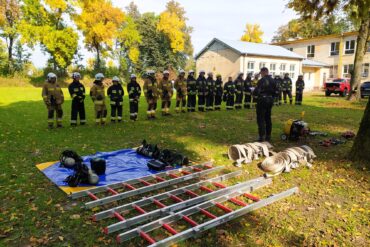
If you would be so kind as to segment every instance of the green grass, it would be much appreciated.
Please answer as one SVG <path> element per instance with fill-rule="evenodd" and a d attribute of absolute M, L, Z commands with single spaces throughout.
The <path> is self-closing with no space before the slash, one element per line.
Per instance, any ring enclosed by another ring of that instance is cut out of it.
<path fill-rule="evenodd" d="M 100 231 L 108 222 L 92 223 L 89 218 L 93 212 L 81 208 L 81 201 L 71 201 L 45 178 L 35 167 L 36 164 L 57 159 L 61 151 L 67 148 L 72 148 L 82 155 L 92 154 L 98 151 L 108 151 L 137 146 L 144 138 L 153 143 L 159 143 L 161 147 L 175 149 L 187 155 L 195 162 L 213 159 L 217 165 L 226 165 L 229 170 L 237 170 L 225 156 L 229 145 L 249 142 L 255 140 L 257 132 L 255 111 L 251 110 L 211 112 L 207 113 L 178 114 L 167 118 L 160 117 L 155 121 L 145 121 L 146 104 L 143 99 L 140 103 L 139 122 L 128 122 L 128 98 L 124 103 L 124 123 L 95 127 L 93 119 L 93 107 L 90 99 L 86 98 L 88 125 L 83 127 L 69 128 L 70 107 L 71 101 L 67 100 L 64 105 L 64 129 L 47 130 L 46 109 L 41 100 L 41 89 L 30 87 L 1 87 L 0 92 L 0 126 L 1 130 L 0 147 L 0 201 L 0 246 L 35 246 L 39 245 L 54 246 L 94 246 L 115 245 L 114 236 L 104 236 Z M 306 140 L 318 155 L 312 170 L 301 168 L 274 178 L 274 183 L 265 189 L 256 191 L 256 195 L 265 196 L 299 185 L 300 194 L 296 195 L 204 233 L 201 237 L 183 242 L 178 246 L 209 246 L 217 242 L 217 246 L 300 246 L 305 245 L 327 246 L 369 246 L 369 179 L 368 164 L 353 163 L 346 160 L 346 154 L 352 145 L 352 141 L 336 147 L 324 148 L 318 145 L 320 138 Z M 299 118 L 301 110 L 306 112 L 305 119 L 313 130 L 326 131 L 332 136 L 337 136 L 343 131 L 350 130 L 357 131 L 365 105 L 365 101 L 358 103 L 348 102 L 338 97 L 325 98 L 319 93 L 305 98 L 303 107 L 290 106 L 274 107 L 273 112 L 273 141 L 277 151 L 297 144 L 281 142 L 279 138 L 284 121 L 290 118 Z M 243 166 L 245 173 L 244 179 L 250 179 L 262 175 L 255 163 Z M 139 239 L 127 245 L 132 246 L 143 244 Z"/>

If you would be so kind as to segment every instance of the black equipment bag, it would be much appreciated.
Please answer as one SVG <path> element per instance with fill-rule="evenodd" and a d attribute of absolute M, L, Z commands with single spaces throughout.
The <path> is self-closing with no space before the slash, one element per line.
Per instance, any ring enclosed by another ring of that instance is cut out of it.
<path fill-rule="evenodd" d="M 91 168 L 97 175 L 101 175 L 105 174 L 106 168 L 106 161 L 104 159 L 100 158 L 94 158 L 90 160 Z"/>
<path fill-rule="evenodd" d="M 145 139 L 142 142 L 142 146 L 138 147 L 136 151 L 137 153 L 145 156 L 148 157 L 156 159 L 159 157 L 160 153 L 160 151 L 157 145 L 152 144 L 148 144 Z"/>
<path fill-rule="evenodd" d="M 150 160 L 147 164 L 148 168 L 152 170 L 161 171 L 165 169 L 167 165 L 163 162 L 158 160 Z"/>

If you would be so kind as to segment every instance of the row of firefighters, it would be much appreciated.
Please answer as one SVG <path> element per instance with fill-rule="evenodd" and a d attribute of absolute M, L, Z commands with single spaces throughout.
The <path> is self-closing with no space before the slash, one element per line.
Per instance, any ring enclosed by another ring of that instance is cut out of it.
<path fill-rule="evenodd" d="M 227 82 L 223 84 L 221 75 L 218 74 L 215 80 L 212 72 L 208 72 L 207 77 L 205 71 L 201 70 L 197 79 L 193 70 L 189 71 L 187 78 L 185 76 L 185 71 L 181 70 L 177 78 L 173 83 L 169 78 L 169 72 L 164 70 L 162 79 L 158 82 L 155 75 L 155 71 L 151 70 L 145 74 L 144 79 L 143 91 L 148 105 L 147 110 L 148 119 L 154 119 L 156 114 L 157 104 L 158 100 L 161 99 L 162 116 L 170 116 L 171 99 L 176 89 L 176 112 L 194 112 L 197 104 L 198 111 L 204 111 L 221 110 L 221 105 L 222 101 L 226 102 L 226 109 L 229 110 L 245 108 L 253 108 L 256 101 L 252 93 L 259 79 L 259 75 L 254 75 L 248 74 L 244 80 L 244 73 L 239 73 L 235 81 L 230 76 Z M 56 126 L 61 128 L 63 113 L 62 105 L 64 101 L 63 93 L 60 86 L 57 82 L 57 76 L 53 73 L 49 73 L 45 84 L 42 91 L 42 96 L 48 110 L 48 124 L 51 129 L 54 125 L 54 115 L 56 115 Z M 85 86 L 80 82 L 81 76 L 76 72 L 72 74 L 73 81 L 68 88 L 72 100 L 71 121 L 71 125 L 75 127 L 79 116 L 81 125 L 86 124 L 85 108 L 84 104 L 85 96 Z M 96 124 L 105 124 L 107 115 L 106 99 L 105 88 L 103 83 L 104 77 L 103 73 L 98 73 L 89 94 L 94 104 Z M 107 94 L 110 100 L 112 122 L 122 122 L 122 116 L 124 90 L 118 77 L 113 77 L 112 84 L 107 90 Z M 130 81 L 127 86 L 127 90 L 129 98 L 130 119 L 136 121 L 138 116 L 138 107 L 142 89 L 136 79 L 136 74 L 130 75 Z M 275 105 L 280 105 L 284 102 L 286 105 L 288 97 L 291 105 L 293 101 L 292 92 L 292 81 L 289 77 L 289 74 L 285 74 L 283 78 L 277 76 L 274 78 L 277 86 L 276 98 L 274 99 Z M 295 104 L 299 105 L 302 104 L 304 85 L 303 77 L 299 76 L 296 82 L 296 99 Z"/>

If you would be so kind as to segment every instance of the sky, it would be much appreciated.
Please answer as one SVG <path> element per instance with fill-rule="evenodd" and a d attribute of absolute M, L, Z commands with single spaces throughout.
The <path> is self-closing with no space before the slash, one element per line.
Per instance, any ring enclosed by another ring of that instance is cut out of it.
<path fill-rule="evenodd" d="M 177 0 L 185 9 L 188 20 L 187 24 L 193 27 L 192 39 L 195 54 L 200 51 L 203 47 L 215 37 L 232 40 L 239 40 L 243 33 L 246 23 L 259 23 L 263 32 L 264 30 L 263 41 L 269 43 L 278 27 L 285 24 L 290 20 L 297 17 L 293 11 L 284 7 L 289 0 L 195 0 Z M 154 12 L 158 14 L 165 10 L 165 5 L 170 0 L 134 0 L 141 13 L 148 12 Z M 36 67 L 41 67 L 45 66 L 47 58 L 39 49 L 35 49 L 31 58 Z M 112 0 L 114 5 L 123 9 L 132 1 L 130 0 Z M 85 60 L 93 55 L 84 49 L 82 52 Z"/>

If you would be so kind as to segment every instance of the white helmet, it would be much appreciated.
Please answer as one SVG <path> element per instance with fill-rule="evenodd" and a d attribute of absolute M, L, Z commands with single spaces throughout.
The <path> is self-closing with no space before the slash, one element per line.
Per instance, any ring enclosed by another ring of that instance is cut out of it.
<path fill-rule="evenodd" d="M 112 78 L 112 81 L 119 82 L 120 81 L 119 77 L 115 76 Z"/>
<path fill-rule="evenodd" d="M 72 78 L 74 79 L 79 78 L 80 80 L 81 76 L 79 72 L 75 72 L 73 73 L 72 74 Z"/>
<path fill-rule="evenodd" d="M 146 73 L 149 75 L 154 75 L 155 73 L 155 71 L 153 70 L 148 70 Z"/>
<path fill-rule="evenodd" d="M 95 75 L 95 79 L 98 80 L 103 80 L 105 78 L 103 74 L 104 73 L 99 73 Z"/>
<path fill-rule="evenodd" d="M 131 78 L 136 78 L 136 75 L 135 74 L 131 74 L 130 77 Z"/>
<path fill-rule="evenodd" d="M 57 78 L 56 74 L 55 74 L 51 72 L 47 74 L 47 79 L 50 80 L 50 79 L 55 78 L 56 79 Z"/>
<path fill-rule="evenodd" d="M 200 73 L 205 73 L 205 70 L 200 70 L 199 74 Z"/>
<path fill-rule="evenodd" d="M 208 72 L 208 76 L 213 76 L 213 72 Z"/>
<path fill-rule="evenodd" d="M 185 74 L 185 72 L 182 68 L 179 72 L 181 74 Z"/>
<path fill-rule="evenodd" d="M 169 71 L 168 70 L 164 70 L 166 71 L 163 71 L 163 75 L 167 74 L 168 75 L 169 75 Z"/>
<path fill-rule="evenodd" d="M 189 70 L 188 74 L 189 72 L 189 74 L 194 73 L 194 70 Z"/>

